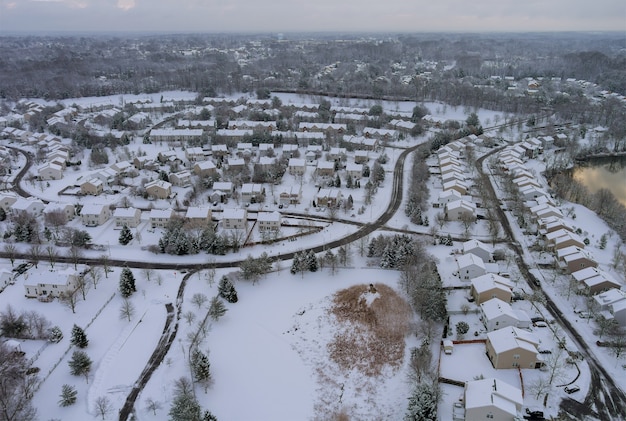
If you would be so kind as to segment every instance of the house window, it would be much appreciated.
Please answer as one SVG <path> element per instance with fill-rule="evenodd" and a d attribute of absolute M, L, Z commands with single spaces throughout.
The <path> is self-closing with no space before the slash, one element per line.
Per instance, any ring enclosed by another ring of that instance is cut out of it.
<path fill-rule="evenodd" d="M 520 359 L 520 355 L 518 354 L 514 354 L 513 358 L 516 359 Z"/>

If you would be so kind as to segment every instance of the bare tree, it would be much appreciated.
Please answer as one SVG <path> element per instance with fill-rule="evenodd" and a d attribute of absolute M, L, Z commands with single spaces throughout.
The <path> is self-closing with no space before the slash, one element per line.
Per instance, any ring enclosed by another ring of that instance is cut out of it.
<path fill-rule="evenodd" d="M 462 212 L 459 219 L 462 224 L 464 228 L 464 234 L 466 238 L 469 238 L 469 233 L 470 235 L 472 225 L 476 222 L 476 216 L 468 212 Z"/>
<path fill-rule="evenodd" d="M 328 218 L 332 221 L 334 221 L 336 220 L 339 209 L 337 206 L 331 205 L 327 207 L 327 214 Z"/>
<path fill-rule="evenodd" d="M 40 260 L 41 259 L 42 251 L 41 246 L 38 244 L 33 244 L 29 249 L 29 253 L 30 259 L 34 266 L 37 268 Z"/>
<path fill-rule="evenodd" d="M 52 269 L 54 269 L 54 266 L 58 257 L 58 253 L 56 247 L 51 245 L 48 245 L 45 250 L 49 262 Z"/>
<path fill-rule="evenodd" d="M 119 313 L 120 319 L 126 319 L 130 322 L 135 313 L 135 308 L 133 304 L 130 300 L 126 299 L 124 299 L 120 308 L 120 312 Z"/>
<path fill-rule="evenodd" d="M 44 219 L 46 226 L 54 228 L 55 236 L 59 237 L 58 236 L 59 232 L 59 228 L 67 224 L 67 216 L 64 211 L 60 209 L 57 209 L 50 212 L 44 213 Z"/>
<path fill-rule="evenodd" d="M 199 310 L 208 300 L 208 298 L 205 294 L 199 293 L 195 293 L 192 297 L 191 302 L 198 307 Z"/>
<path fill-rule="evenodd" d="M 148 411 L 152 411 L 154 416 L 156 416 L 156 411 L 161 409 L 161 403 L 151 398 L 147 398 L 145 402 L 146 408 Z"/>
<path fill-rule="evenodd" d="M 97 289 L 97 284 L 101 281 L 102 277 L 102 270 L 101 268 L 96 266 L 97 267 L 92 267 L 89 271 L 89 276 L 91 281 L 94 288 L 95 289 Z"/>
<path fill-rule="evenodd" d="M 76 290 L 80 292 L 82 296 L 83 300 L 86 300 L 86 295 L 92 285 L 92 283 L 88 282 L 85 278 L 85 276 L 79 276 L 77 280 L 77 285 Z"/>
<path fill-rule="evenodd" d="M 32 421 L 36 419 L 36 410 L 32 405 L 30 400 L 35 392 L 39 380 L 36 375 L 23 375 L 30 367 L 29 362 L 22 353 L 13 352 L 16 351 L 4 343 L 0 341 L 0 419 L 4 420 L 27 421 Z"/>
<path fill-rule="evenodd" d="M 113 409 L 112 405 L 109 399 L 105 396 L 101 396 L 96 399 L 95 404 L 94 411 L 102 417 L 102 420 L 105 420 L 105 418 Z"/>
<path fill-rule="evenodd" d="M 11 264 L 13 268 L 14 264 L 16 257 L 17 251 L 16 246 L 12 243 L 8 243 L 7 241 L 4 246 L 4 252 L 7 256 L 11 263 Z"/>
<path fill-rule="evenodd" d="M 81 258 L 83 258 L 83 254 L 82 250 L 78 247 L 74 245 L 73 245 L 68 249 L 68 253 L 67 257 L 71 260 L 74 265 L 75 271 L 77 268 L 77 266 Z"/>
<path fill-rule="evenodd" d="M 195 312 L 194 314 L 192 311 L 188 311 L 184 313 L 183 312 L 183 317 L 190 326 L 196 318 Z"/>
<path fill-rule="evenodd" d="M 152 277 L 154 276 L 154 270 L 149 268 L 145 269 L 143 269 L 142 274 L 143 272 L 144 277 L 148 283 L 149 282 L 150 282 Z"/>
<path fill-rule="evenodd" d="M 215 282 L 216 270 L 214 266 L 215 260 L 214 258 L 210 258 L 208 262 L 209 266 L 209 267 L 206 271 L 206 278 L 208 283 L 211 288 Z"/>
<path fill-rule="evenodd" d="M 72 291 L 67 291 L 60 294 L 59 298 L 60 302 L 64 304 L 67 307 L 71 309 L 72 313 L 75 313 L 75 310 L 78 299 L 78 295 L 76 290 Z"/>
<path fill-rule="evenodd" d="M 105 277 L 106 278 L 108 278 L 108 274 L 110 267 L 109 263 L 109 259 L 108 255 L 104 254 L 102 254 L 99 258 L 101 262 L 104 271 Z"/>

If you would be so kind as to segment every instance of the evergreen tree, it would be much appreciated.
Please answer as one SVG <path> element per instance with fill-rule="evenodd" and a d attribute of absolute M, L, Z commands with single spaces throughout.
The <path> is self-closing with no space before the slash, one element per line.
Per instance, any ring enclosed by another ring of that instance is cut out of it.
<path fill-rule="evenodd" d="M 302 256 L 300 252 L 296 252 L 298 253 L 295 253 L 293 258 L 292 261 L 292 265 L 290 271 L 291 274 L 294 275 L 299 272 L 301 266 Z"/>
<path fill-rule="evenodd" d="M 218 287 L 218 292 L 219 296 L 226 300 L 227 302 L 232 303 L 237 303 L 238 299 L 237 293 L 234 286 L 230 280 L 225 276 L 223 276 L 220 281 Z"/>
<path fill-rule="evenodd" d="M 337 174 L 335 179 L 334 186 L 335 187 L 340 188 L 341 186 L 341 180 L 339 174 Z"/>
<path fill-rule="evenodd" d="M 76 388 L 72 386 L 67 384 L 62 384 L 62 391 L 60 395 L 60 399 L 58 402 L 59 406 L 64 407 L 71 406 L 76 402 L 77 398 L 77 392 Z"/>
<path fill-rule="evenodd" d="M 405 421 L 437 421 L 437 392 L 431 385 L 424 383 L 420 383 L 415 388 L 412 395 L 409 398 L 409 403 L 406 415 L 405 416 Z"/>
<path fill-rule="evenodd" d="M 204 353 L 197 349 L 192 352 L 191 361 L 191 367 L 195 382 L 205 383 L 211 381 L 210 363 L 208 357 Z"/>
<path fill-rule="evenodd" d="M 309 250 L 307 253 L 306 258 L 306 265 L 309 271 L 311 272 L 315 272 L 317 271 L 319 267 L 319 263 L 318 262 L 317 257 L 313 251 Z"/>
<path fill-rule="evenodd" d="M 121 295 L 125 298 L 129 297 L 132 293 L 136 291 L 135 283 L 135 279 L 133 273 L 129 268 L 126 267 L 122 269 L 119 284 L 119 288 Z"/>
<path fill-rule="evenodd" d="M 68 364 L 69 364 L 71 374 L 78 376 L 83 375 L 87 379 L 91 369 L 92 361 L 86 353 L 82 351 L 74 351 L 71 359 Z"/>
<path fill-rule="evenodd" d="M 177 393 L 172 403 L 169 413 L 169 421 L 201 421 L 201 408 L 195 397 L 190 393 Z"/>
<path fill-rule="evenodd" d="M 351 189 L 353 186 L 352 176 L 348 175 L 346 178 L 346 188 Z"/>
<path fill-rule="evenodd" d="M 217 417 L 213 415 L 210 411 L 206 410 L 204 414 L 202 420 L 203 421 L 218 421 Z"/>
<path fill-rule="evenodd" d="M 57 343 L 60 342 L 63 338 L 63 334 L 59 326 L 55 326 L 49 330 L 48 340 L 53 343 Z"/>
<path fill-rule="evenodd" d="M 130 229 L 127 225 L 124 225 L 120 233 L 119 238 L 119 243 L 122 245 L 128 245 L 133 238 L 133 235 Z"/>
<path fill-rule="evenodd" d="M 88 340 L 86 334 L 82 328 L 75 324 L 74 323 L 71 333 L 71 344 L 76 346 L 79 348 L 86 348 L 88 345 Z"/>
<path fill-rule="evenodd" d="M 5 211 L 1 206 L 0 208 L 0 221 L 5 221 L 7 216 Z"/>
<path fill-rule="evenodd" d="M 226 313 L 227 309 L 223 303 L 217 295 L 211 299 L 211 301 L 208 313 L 214 321 L 218 320 Z"/>

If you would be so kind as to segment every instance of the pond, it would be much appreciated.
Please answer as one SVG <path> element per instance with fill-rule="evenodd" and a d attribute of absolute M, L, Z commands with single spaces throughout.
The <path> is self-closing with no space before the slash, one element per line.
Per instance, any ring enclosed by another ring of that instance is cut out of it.
<path fill-rule="evenodd" d="M 591 192 L 595 192 L 600 189 L 605 188 L 611 191 L 618 201 L 626 206 L 626 157 L 613 157 L 609 158 L 603 158 L 591 159 L 580 165 L 575 167 L 573 171 L 573 177 L 587 187 Z"/>

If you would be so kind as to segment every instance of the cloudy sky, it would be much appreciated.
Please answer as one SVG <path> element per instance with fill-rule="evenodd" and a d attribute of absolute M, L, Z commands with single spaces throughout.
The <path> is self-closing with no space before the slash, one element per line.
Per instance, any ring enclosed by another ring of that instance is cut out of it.
<path fill-rule="evenodd" d="M 54 31 L 101 31 L 216 32 L 364 31 L 370 32 L 491 31 L 573 31 L 626 30 L 626 0 L 431 0 L 242 0 L 0 0 L 0 33 L 19 32 L 31 33 Z"/>

